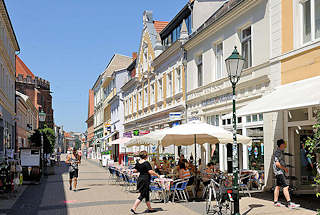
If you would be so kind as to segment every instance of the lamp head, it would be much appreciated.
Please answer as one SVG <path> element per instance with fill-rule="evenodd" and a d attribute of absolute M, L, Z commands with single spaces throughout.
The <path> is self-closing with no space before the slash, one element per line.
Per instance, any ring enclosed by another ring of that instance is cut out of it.
<path fill-rule="evenodd" d="M 242 56 L 240 56 L 236 46 L 235 47 L 235 48 L 231 55 L 225 61 L 229 78 L 232 84 L 236 84 L 239 80 L 242 72 L 245 60 Z"/>

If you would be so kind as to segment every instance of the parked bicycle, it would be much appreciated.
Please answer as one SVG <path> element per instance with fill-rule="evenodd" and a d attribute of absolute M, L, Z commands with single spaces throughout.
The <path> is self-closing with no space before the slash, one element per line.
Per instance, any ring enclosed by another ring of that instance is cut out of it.
<path fill-rule="evenodd" d="M 227 180 L 225 176 L 222 174 L 217 174 L 219 175 L 214 175 L 214 177 L 210 180 L 210 184 L 208 186 L 208 192 L 206 200 L 206 214 L 230 215 L 232 214 L 234 202 L 232 196 L 232 188 L 228 186 Z"/>

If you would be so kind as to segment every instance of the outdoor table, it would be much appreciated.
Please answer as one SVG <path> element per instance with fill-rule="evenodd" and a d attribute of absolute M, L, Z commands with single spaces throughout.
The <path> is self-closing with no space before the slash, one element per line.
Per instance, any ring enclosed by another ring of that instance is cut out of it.
<path fill-rule="evenodd" d="M 160 185 L 163 190 L 164 198 L 164 202 L 166 203 L 168 198 L 169 198 L 170 193 L 170 189 L 172 182 L 173 184 L 173 179 L 167 178 L 157 178 L 153 180 Z"/>

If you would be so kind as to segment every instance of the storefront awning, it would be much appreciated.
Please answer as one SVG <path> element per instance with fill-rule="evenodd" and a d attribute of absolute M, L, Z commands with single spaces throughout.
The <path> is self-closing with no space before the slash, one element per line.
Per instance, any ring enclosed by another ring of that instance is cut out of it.
<path fill-rule="evenodd" d="M 241 116 L 262 113 L 274 112 L 284 110 L 288 110 L 298 108 L 320 105 L 320 76 L 284 85 L 277 87 L 274 91 L 269 94 L 262 97 L 237 110 L 237 116 Z"/>
<path fill-rule="evenodd" d="M 115 140 L 108 143 L 108 145 L 119 144 L 124 144 L 130 141 L 132 138 L 125 137 L 121 137 L 121 138 Z"/>

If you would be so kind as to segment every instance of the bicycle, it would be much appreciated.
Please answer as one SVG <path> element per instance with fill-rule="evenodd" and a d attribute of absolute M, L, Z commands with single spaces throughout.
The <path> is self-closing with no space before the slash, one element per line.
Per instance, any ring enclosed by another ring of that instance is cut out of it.
<path fill-rule="evenodd" d="M 211 214 L 226 215 L 230 214 L 231 215 L 233 211 L 233 206 L 234 202 L 232 196 L 232 189 L 227 187 L 226 184 L 226 178 L 224 175 L 220 174 L 221 175 L 216 175 L 214 178 L 210 179 L 210 183 L 208 186 L 208 194 L 206 200 L 206 214 Z"/>

